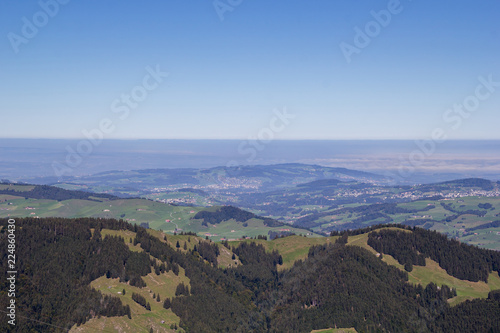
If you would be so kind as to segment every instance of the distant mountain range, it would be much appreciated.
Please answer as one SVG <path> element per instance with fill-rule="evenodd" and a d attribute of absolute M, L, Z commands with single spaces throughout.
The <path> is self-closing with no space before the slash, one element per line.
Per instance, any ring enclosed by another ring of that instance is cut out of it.
<path fill-rule="evenodd" d="M 53 177 L 42 177 L 31 179 L 29 183 L 60 186 L 66 184 L 80 185 L 80 189 L 96 192 L 104 192 L 121 196 L 131 196 L 148 194 L 153 189 L 162 188 L 166 190 L 175 190 L 183 188 L 191 188 L 209 190 L 217 190 L 234 189 L 232 190 L 259 192 L 294 186 L 298 184 L 324 179 L 337 179 L 343 181 L 356 181 L 380 184 L 384 184 L 390 181 L 387 177 L 372 173 L 342 168 L 336 168 L 312 165 L 290 163 L 292 164 L 261 165 L 232 167 L 219 167 L 204 169 L 183 168 L 177 169 L 150 169 L 126 171 L 108 171 L 88 176 L 70 177 L 65 177 L 55 183 Z"/>
<path fill-rule="evenodd" d="M 75 164 L 67 165 L 67 158 L 74 160 L 75 153 L 70 153 L 72 147 L 73 151 L 81 140 L 0 139 L 0 178 L 33 183 L 35 178 L 45 176 L 47 182 L 57 183 L 58 179 L 53 164 L 69 167 L 70 171 L 64 175 L 76 176 L 89 175 L 116 169 L 129 170 L 189 168 L 202 169 L 228 165 L 229 160 L 239 165 L 269 165 L 281 163 L 299 163 L 339 167 L 382 174 L 386 172 L 397 172 L 401 165 L 408 163 L 409 154 L 418 148 L 414 140 L 340 140 L 336 141 L 296 140 L 275 140 L 264 149 L 258 153 L 255 159 L 250 161 L 238 151 L 241 140 L 105 140 L 91 153 Z M 475 177 L 500 180 L 500 159 L 498 154 L 499 140 L 446 140 L 436 150 L 432 158 L 428 158 L 403 180 L 404 184 L 430 183 L 463 178 Z"/>

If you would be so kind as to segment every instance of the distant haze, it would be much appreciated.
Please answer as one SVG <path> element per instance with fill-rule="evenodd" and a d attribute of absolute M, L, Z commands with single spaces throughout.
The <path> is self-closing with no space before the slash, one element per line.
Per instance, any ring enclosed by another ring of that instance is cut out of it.
<path fill-rule="evenodd" d="M 92 153 L 81 157 L 76 166 L 67 163 L 67 158 L 74 162 L 79 140 L 0 139 L 0 175 L 2 179 L 25 180 L 35 177 L 55 177 L 54 164 L 62 165 L 70 176 L 85 175 L 112 170 L 129 170 L 163 168 L 205 168 L 221 166 L 291 163 L 317 164 L 325 166 L 340 167 L 383 174 L 390 172 L 397 173 L 401 168 L 407 172 L 404 179 L 420 182 L 470 177 L 483 177 L 493 179 L 500 179 L 500 141 L 448 141 L 434 146 L 426 145 L 423 150 L 413 141 L 273 141 L 266 144 L 255 142 L 232 140 L 107 140 L 92 148 Z M 408 173 L 408 166 L 414 168 Z"/>

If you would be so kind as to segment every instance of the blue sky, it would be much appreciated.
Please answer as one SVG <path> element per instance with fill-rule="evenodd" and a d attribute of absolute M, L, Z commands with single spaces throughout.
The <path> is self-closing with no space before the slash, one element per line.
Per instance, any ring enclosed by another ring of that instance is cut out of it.
<path fill-rule="evenodd" d="M 247 139 L 271 130 L 276 139 L 427 139 L 437 127 L 451 139 L 500 139 L 500 84 L 486 87 L 479 78 L 500 83 L 500 1 L 432 1 L 272 0 L 219 0 L 219 14 L 212 1 L 69 1 L 44 0 L 38 1 L 1 1 L 0 6 L 0 76 L 2 138 L 82 138 L 82 131 L 98 130 L 103 119 L 109 127 L 103 138 L 206 139 Z M 144 92 L 144 79 L 152 87 L 128 113 L 115 112 L 124 94 Z M 369 44 L 359 48 L 347 60 L 340 46 L 349 44 L 355 48 L 356 26 L 368 36 Z M 294 117 L 276 132 L 276 111 L 285 109 Z M 169 73 L 159 83 L 147 78 L 150 68 Z M 449 109 L 466 101 L 472 103 L 473 111 L 461 113 Z M 391 14 L 384 26 L 376 21 L 371 12 Z M 478 88 L 481 93 L 481 101 L 474 97 Z M 38 31 L 30 31 L 26 24 L 35 26 Z"/>

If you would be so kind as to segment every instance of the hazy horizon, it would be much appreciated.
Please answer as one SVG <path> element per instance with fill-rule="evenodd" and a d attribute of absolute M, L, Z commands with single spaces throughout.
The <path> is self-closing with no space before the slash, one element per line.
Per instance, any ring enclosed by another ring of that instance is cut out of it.
<path fill-rule="evenodd" d="M 1 63 L 2 117 L 0 172 L 18 177 L 79 175 L 120 168 L 129 169 L 165 167 L 203 167 L 291 162 L 336 166 L 374 172 L 399 171 L 407 180 L 417 174 L 484 175 L 495 178 L 500 173 L 498 148 L 500 137 L 498 126 L 500 103 L 500 22 L 497 16 L 500 3 L 491 1 L 468 3 L 397 0 L 381 1 L 275 1 L 271 4 L 263 0 L 201 3 L 151 1 L 146 4 L 111 1 L 88 4 L 55 0 L 36 2 L 0 2 Z"/>
<path fill-rule="evenodd" d="M 393 140 L 277 140 L 266 142 L 243 140 L 104 140 L 95 145 L 89 140 L 70 140 L 0 139 L 0 178 L 25 179 L 36 177 L 58 177 L 57 170 L 64 171 L 62 176 L 88 175 L 111 170 L 129 170 L 167 168 L 206 168 L 222 166 L 228 166 L 289 163 L 313 164 L 334 167 L 340 167 L 383 174 L 392 172 L 398 174 L 402 169 L 405 180 L 421 181 L 437 179 L 447 179 L 474 176 L 500 180 L 500 158 L 498 152 L 500 140 L 451 140 L 439 143 L 428 141 Z"/>

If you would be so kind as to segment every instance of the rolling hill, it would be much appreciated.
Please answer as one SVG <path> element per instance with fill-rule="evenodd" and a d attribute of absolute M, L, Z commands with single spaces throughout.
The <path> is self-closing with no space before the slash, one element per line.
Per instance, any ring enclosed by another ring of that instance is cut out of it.
<path fill-rule="evenodd" d="M 436 230 L 460 241 L 491 249 L 500 249 L 500 187 L 498 182 L 474 178 L 411 186 L 386 186 L 376 182 L 363 182 L 358 180 L 320 177 L 334 177 L 334 170 L 344 172 L 352 177 L 370 177 L 357 171 L 317 168 L 313 166 L 296 165 L 241 167 L 243 177 L 227 178 L 227 168 L 216 168 L 204 170 L 187 169 L 137 171 L 130 182 L 144 193 L 144 199 L 126 200 L 107 193 L 91 194 L 92 185 L 58 184 L 58 189 L 49 186 L 35 187 L 35 192 L 26 190 L 29 186 L 23 188 L 24 193 L 13 191 L 13 185 L 0 185 L 1 196 L 5 199 L 13 195 L 29 199 L 13 202 L 0 202 L 0 216 L 27 216 L 98 217 L 121 218 L 134 223 L 148 222 L 150 227 L 174 232 L 184 230 L 197 232 L 217 240 L 224 238 L 232 239 L 267 234 L 270 230 L 266 219 L 275 219 L 286 226 L 271 231 L 292 232 L 299 234 L 312 233 L 327 235 L 331 232 L 365 227 L 382 223 L 399 223 Z M 201 211 L 217 210 L 222 206 L 234 206 L 252 213 L 260 218 L 241 221 L 230 219 L 218 224 L 192 218 Z M 96 176 L 95 181 L 107 176 L 111 186 L 127 183 L 122 172 L 111 172 Z M 157 187 L 151 189 L 162 173 L 171 183 L 176 175 L 180 175 L 176 185 L 169 189 Z M 197 179 L 205 174 L 205 185 L 180 184 L 189 175 Z M 125 195 L 116 187 L 106 187 L 108 192 L 116 190 L 119 195 Z M 53 203 L 42 198 L 56 198 L 61 201 Z M 215 171 L 222 172 L 217 179 L 218 183 L 214 183 Z M 269 192 L 267 182 L 274 184 Z M 73 191 L 69 189 L 85 189 L 85 191 Z M 186 189 L 187 185 L 199 187 Z M 131 191 L 129 195 L 139 193 Z M 300 182 L 308 179 L 313 181 Z"/>
<path fill-rule="evenodd" d="M 39 218 L 48 217 L 79 218 L 85 217 L 121 219 L 136 224 L 144 223 L 151 228 L 172 233 L 178 233 L 184 231 L 192 231 L 218 241 L 222 239 L 236 239 L 261 235 L 268 235 L 270 231 L 275 233 L 290 232 L 300 234 L 310 233 L 308 230 L 286 226 L 274 220 L 256 215 L 234 207 L 230 209 L 229 213 L 223 215 L 217 220 L 206 221 L 202 216 L 221 210 L 228 210 L 228 206 L 200 207 L 180 206 L 167 204 L 145 199 L 125 199 L 107 195 L 102 195 L 79 191 L 65 190 L 56 187 L 33 185 L 6 184 L 0 185 L 7 189 L 0 193 L 0 217 L 35 217 Z M 58 199 L 52 201 L 53 196 Z"/>
<path fill-rule="evenodd" d="M 151 169 L 124 171 L 108 171 L 89 176 L 63 178 L 61 182 L 54 183 L 52 179 L 36 178 L 28 180 L 32 183 L 47 185 L 56 185 L 71 189 L 84 189 L 94 192 L 104 192 L 116 195 L 142 196 L 160 192 L 167 193 L 174 190 L 195 188 L 212 192 L 222 190 L 243 191 L 268 191 L 283 188 L 292 187 L 298 184 L 323 179 L 336 179 L 346 181 L 353 180 L 374 183 L 384 183 L 388 180 L 383 176 L 371 173 L 341 168 L 334 168 L 315 165 L 297 164 L 279 164 L 275 165 L 265 165 L 230 167 L 218 167 L 206 169 Z"/>

